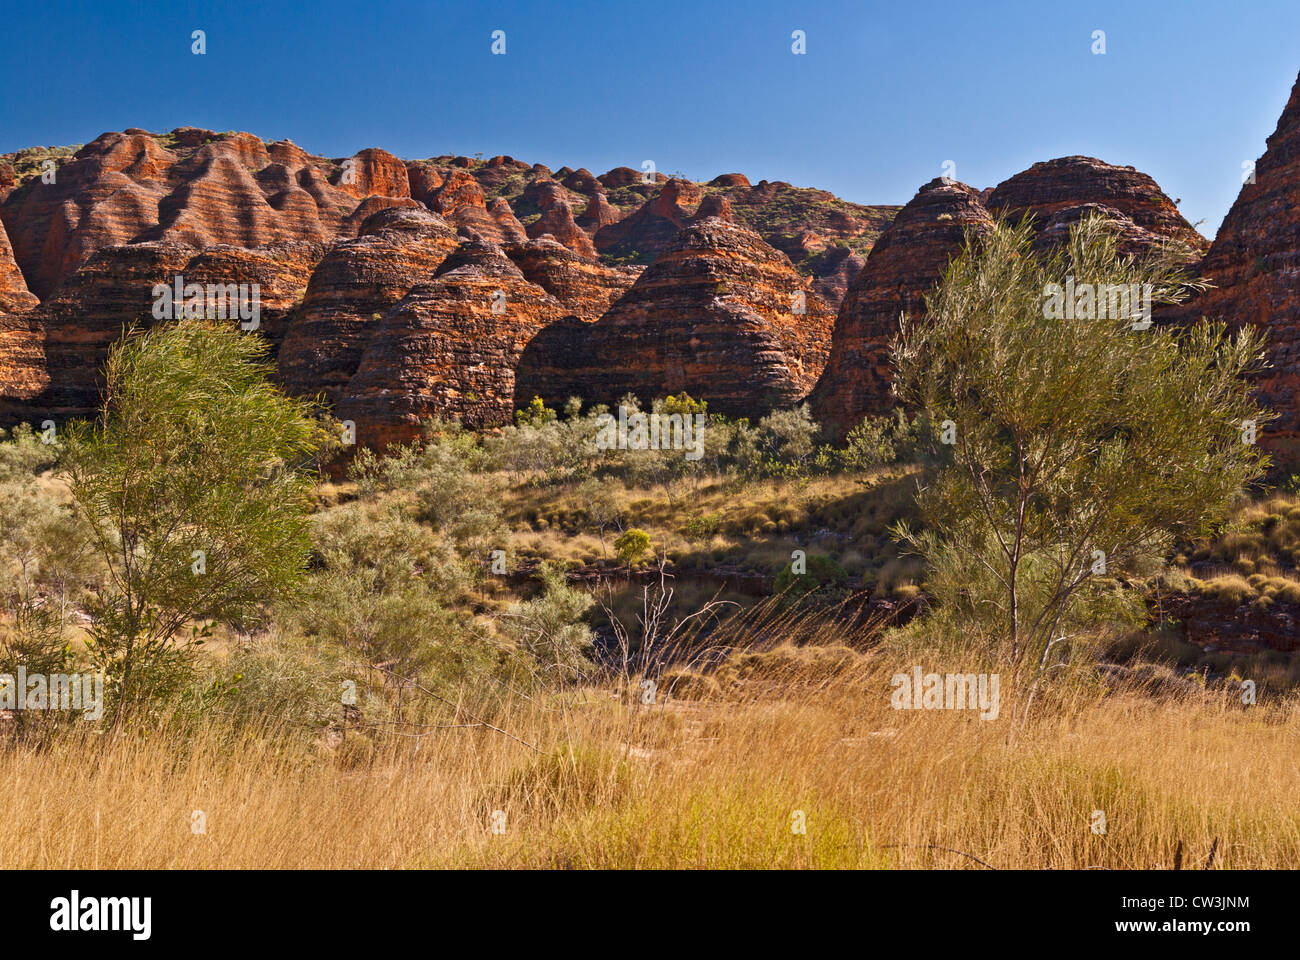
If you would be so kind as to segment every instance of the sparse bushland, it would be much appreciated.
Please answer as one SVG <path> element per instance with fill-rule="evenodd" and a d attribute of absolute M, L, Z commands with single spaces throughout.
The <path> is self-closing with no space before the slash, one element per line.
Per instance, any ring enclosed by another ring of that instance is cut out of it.
<path fill-rule="evenodd" d="M 39 785 L 0 807 L 5 866 L 492 867 L 979 867 L 1169 867 L 1178 854 L 1219 867 L 1300 866 L 1300 822 L 1291 803 L 1300 781 L 1290 757 L 1297 700 L 1290 661 L 1226 657 L 1184 642 L 1176 622 L 1149 626 L 1141 604 L 1158 590 L 1289 602 L 1300 502 L 1285 494 L 1236 499 L 1111 560 L 1112 573 L 1070 604 L 1070 666 L 1036 691 L 1033 674 L 1006 670 L 1006 616 L 982 614 L 1000 602 L 996 581 L 971 573 L 999 563 L 995 536 L 977 556 L 955 549 L 905 555 L 889 530 L 941 531 L 926 491 L 942 490 L 955 461 L 939 439 L 944 408 L 915 408 L 864 421 L 841 449 L 822 445 L 806 410 L 779 410 L 755 422 L 717 417 L 692 397 L 663 397 L 649 411 L 706 417 L 702 457 L 688 461 L 681 450 L 600 450 L 600 408 L 526 406 L 510 427 L 478 434 L 434 420 L 418 443 L 353 457 L 344 480 L 325 481 L 314 471 L 333 426 L 268 385 L 258 339 L 179 326 L 131 341 L 109 372 L 110 403 L 102 421 L 46 442 L 26 428 L 0 440 L 0 664 L 95 669 L 99 636 L 117 622 L 103 599 L 156 581 L 121 579 L 104 544 L 127 539 L 192 571 L 196 535 L 223 529 L 221 549 L 262 544 L 236 523 L 282 509 L 275 589 L 232 591 L 228 603 L 186 603 L 186 589 L 169 592 L 174 628 L 158 633 L 161 663 L 184 667 L 140 688 L 150 722 L 119 724 L 0 713 L 0 779 Z M 918 665 L 928 672 L 1003 672 L 1000 719 L 983 721 L 967 710 L 894 710 L 893 679 Z M 1096 506 L 1097 468 L 1030 505 L 1047 512 L 1018 572 L 1022 610 L 1054 603 L 1040 548 L 1061 503 Z M 892 629 L 858 603 L 864 595 L 919 602 L 920 617 Z M 175 551 L 154 536 L 141 504 L 157 496 L 160 517 L 183 517 Z M 723 586 L 735 574 L 773 585 L 767 599 Z M 1004 433 L 992 431 L 982 450 L 995 453 L 988 476 L 1005 466 Z M 105 504 L 125 505 L 133 524 L 107 524 Z M 1219 489 L 1208 481 L 1185 496 L 1189 509 Z M 1259 680 L 1258 704 L 1242 704 L 1244 679 Z M 1087 421 L 1085 450 L 1110 449 Z M 245 500 L 253 513 L 224 513 L 213 505 Z M 205 812 L 207 833 L 191 832 L 193 810 Z M 1104 835 L 1090 829 L 1098 808 L 1111 824 Z M 1042 421 L 1079 426 L 1057 411 Z M 101 662 L 119 679 L 122 660 Z"/>

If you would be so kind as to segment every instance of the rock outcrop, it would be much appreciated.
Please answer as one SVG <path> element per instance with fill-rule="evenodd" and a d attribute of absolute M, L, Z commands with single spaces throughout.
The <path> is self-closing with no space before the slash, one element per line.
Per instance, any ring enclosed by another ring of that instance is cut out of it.
<path fill-rule="evenodd" d="M 1255 655 L 1267 651 L 1295 652 L 1300 646 L 1300 605 L 1276 600 L 1265 608 L 1249 602 L 1238 604 L 1201 595 L 1177 595 L 1163 600 L 1163 616 L 1179 623 L 1185 639 L 1210 651 L 1244 655 Z"/>
<path fill-rule="evenodd" d="M 153 324 L 154 285 L 171 285 L 198 253 L 192 246 L 168 241 L 152 241 L 109 247 L 96 253 L 30 316 L 41 325 L 48 382 L 40 394 L 29 397 L 20 419 L 53 419 L 59 424 L 70 418 L 88 416 L 98 407 L 102 388 L 101 372 L 110 346 L 129 328 Z"/>
<path fill-rule="evenodd" d="M 43 323 L 32 313 L 12 314 L 0 312 L 0 424 L 11 425 L 24 421 L 42 422 L 31 403 L 48 389 L 49 381 L 45 352 L 45 332 Z"/>
<path fill-rule="evenodd" d="M 375 148 L 366 148 L 345 162 L 333 180 L 341 190 L 358 199 L 376 196 L 399 198 L 411 198 L 410 185 L 406 166 L 401 160 L 384 150 Z M 293 168 L 300 169 L 309 163 L 309 159 L 305 153 L 294 147 L 295 152 L 292 156 Z M 276 149 L 280 144 L 271 147 L 272 156 L 276 158 Z M 289 141 L 281 142 L 292 145 Z"/>
<path fill-rule="evenodd" d="M 521 244 L 510 244 L 503 250 L 529 281 L 543 288 L 559 302 L 564 312 L 585 321 L 595 321 L 634 284 L 644 268 L 626 266 L 610 267 L 580 256 L 552 239 L 544 238 Z"/>
<path fill-rule="evenodd" d="M 601 229 L 619 221 L 623 216 L 623 212 L 610 204 L 605 194 L 597 192 L 591 197 L 582 214 L 577 217 L 575 223 L 590 236 L 594 236 Z"/>
<path fill-rule="evenodd" d="M 1257 381 L 1258 400 L 1279 415 L 1262 439 L 1279 461 L 1292 470 L 1300 457 L 1300 80 L 1298 78 L 1273 134 L 1268 138 L 1266 150 L 1254 167 L 1254 181 L 1244 184 L 1198 271 L 1215 286 L 1187 303 L 1158 312 L 1157 322 L 1186 323 L 1205 317 L 1221 320 L 1233 327 L 1249 324 L 1259 328 L 1267 338 L 1271 367 Z"/>
<path fill-rule="evenodd" d="M 417 438 L 421 421 L 433 416 L 452 417 L 473 428 L 510 422 L 515 398 L 515 367 L 525 347 L 542 328 L 562 314 L 559 302 L 528 280 L 497 246 L 474 240 L 461 245 L 441 266 L 434 279 L 420 283 L 383 315 L 338 406 L 338 417 L 356 422 L 358 444 L 376 448 Z"/>
<path fill-rule="evenodd" d="M 307 397 L 321 392 L 336 405 L 358 367 L 383 314 L 421 282 L 432 280 L 436 270 L 457 247 L 456 230 L 440 217 L 423 208 L 411 209 L 395 208 L 373 215 L 362 227 L 362 236 L 339 244 L 323 258 L 310 279 L 301 308 L 294 314 L 278 358 L 279 377 L 290 392 Z"/>
<path fill-rule="evenodd" d="M 737 416 L 759 417 L 775 406 L 793 402 L 811 387 L 826 360 L 832 315 L 782 255 L 745 227 L 714 217 L 695 221 L 685 229 L 598 322 L 581 328 L 570 320 L 544 332 L 523 356 L 516 380 L 516 398 L 521 404 L 538 395 L 551 404 L 561 404 L 571 395 L 592 402 L 611 403 L 631 392 L 645 401 L 683 390 L 710 403 L 711 409 Z"/>
<path fill-rule="evenodd" d="M 551 169 L 500 155 L 486 161 L 460 156 L 406 162 L 378 148 L 335 160 L 317 156 L 290 142 L 183 126 L 163 135 L 135 128 L 103 135 L 81 148 L 8 155 L 0 161 L 0 422 L 89 415 L 98 403 L 106 351 L 125 329 L 153 324 L 154 285 L 257 286 L 259 332 L 269 339 L 282 381 L 291 392 L 345 402 L 382 437 L 409 436 L 413 417 L 439 412 L 483 423 L 507 420 L 515 386 L 508 360 L 545 327 L 539 348 L 575 323 L 574 349 L 562 369 L 602 365 L 587 329 L 605 316 L 612 320 L 603 345 L 615 362 L 634 369 L 663 346 L 663 361 L 594 384 L 601 395 L 617 379 L 650 396 L 663 394 L 669 381 L 747 412 L 806 393 L 828 351 L 830 314 L 821 297 L 837 301 L 892 208 L 863 208 L 818 191 L 726 173 L 705 185 L 621 166 L 597 177 L 587 167 Z M 480 287 L 492 281 L 506 294 L 508 313 L 480 315 Z M 657 257 L 660 277 L 641 285 L 635 312 L 613 312 Z M 386 352 L 385 342 L 399 354 L 409 346 L 451 364 L 444 367 Z M 387 419 L 376 410 L 387 389 L 402 400 Z M 793 314 L 793 296 L 807 297 L 807 314 Z M 695 249 L 674 247 L 682 235 L 695 237 Z M 799 259 L 793 267 L 764 238 Z M 452 329 L 471 342 L 449 347 Z M 478 363 L 507 366 L 487 376 Z M 477 372 L 457 372 L 461 357 Z M 686 362 L 698 346 L 703 359 Z"/>
<path fill-rule="evenodd" d="M 28 289 L 25 280 L 14 259 L 12 248 L 2 224 L 0 224 L 0 312 L 22 312 L 35 306 L 39 301 Z"/>
<path fill-rule="evenodd" d="M 809 399 L 827 437 L 839 440 L 866 415 L 883 413 L 893 406 L 889 344 L 897 333 L 901 314 L 920 320 L 925 314 L 925 297 L 940 278 L 949 260 L 961 251 L 967 230 L 979 235 L 999 216 L 1015 224 L 1028 215 L 1033 221 L 1037 250 L 1066 240 L 1070 226 L 1092 212 L 1103 215 L 1116 227 L 1122 251 L 1136 255 L 1165 244 L 1175 244 L 1183 257 L 1191 261 L 1205 248 L 1205 240 L 1186 222 L 1152 178 L 1130 167 L 1114 166 L 1092 158 L 1074 156 L 1036 164 L 989 191 L 977 191 L 953 180 L 940 177 L 924 186 L 881 235 L 840 305 L 830 358 L 821 380 Z"/>
<path fill-rule="evenodd" d="M 169 135 L 157 136 L 141 131 L 103 134 L 53 170 L 53 183 L 36 176 L 11 189 L 0 208 L 0 218 L 8 231 L 15 257 L 31 292 L 44 300 L 57 285 L 102 249 L 128 243 L 169 240 L 200 248 L 220 244 L 251 248 L 306 242 L 325 243 L 355 233 L 356 223 L 349 216 L 374 195 L 411 202 L 405 166 L 383 150 L 366 150 L 340 163 L 311 156 L 289 141 L 268 144 L 248 133 L 217 134 L 193 128 L 180 128 Z"/>
<path fill-rule="evenodd" d="M 594 238 L 596 247 L 602 254 L 617 258 L 632 258 L 651 259 L 666 249 L 691 217 L 703 198 L 703 190 L 695 184 L 679 179 L 670 179 L 660 191 L 632 215 L 599 229 Z"/>
<path fill-rule="evenodd" d="M 595 260 L 597 256 L 597 251 L 590 237 L 576 223 L 570 206 L 560 185 L 552 181 L 543 181 L 543 188 L 534 192 L 535 202 L 541 212 L 539 218 L 527 226 L 527 236 L 534 239 L 548 235 L 565 247 L 584 257 Z"/>
<path fill-rule="evenodd" d="M 313 268 L 325 253 L 324 245 L 302 241 L 253 249 L 219 244 L 200 249 L 172 241 L 148 241 L 105 248 L 58 286 L 54 294 L 27 315 L 29 325 L 41 342 L 44 367 L 40 392 L 3 393 L 11 402 L 4 408 L 12 418 L 63 420 L 91 415 L 99 404 L 103 367 L 112 344 L 128 329 L 149 327 L 155 323 L 155 285 L 198 284 L 204 288 L 204 312 L 219 321 L 241 324 L 268 337 L 273 356 L 284 334 L 287 319 L 302 298 Z M 164 320 L 181 316 L 181 304 L 176 304 Z"/>
<path fill-rule="evenodd" d="M 1053 222 L 1067 225 L 1079 219 L 1089 204 L 1098 212 L 1109 214 L 1117 210 L 1123 217 L 1116 217 L 1134 249 L 1165 240 L 1181 242 L 1194 254 L 1202 254 L 1209 244 L 1179 213 L 1175 204 L 1161 190 L 1154 179 L 1130 166 L 1115 166 L 1091 157 L 1071 156 L 1039 163 L 999 184 L 988 196 L 986 206 L 992 214 L 1016 223 L 1026 215 L 1031 215 L 1045 227 Z"/>
<path fill-rule="evenodd" d="M 813 289 L 826 304 L 837 309 L 844 299 L 848 291 L 864 267 L 867 261 L 846 245 L 831 245 L 808 262 L 813 278 Z"/>
<path fill-rule="evenodd" d="M 478 181 L 464 169 L 453 169 L 434 194 L 430 203 L 433 210 L 460 228 L 463 236 L 494 243 L 519 242 L 526 239 L 525 229 L 504 199 L 496 198 L 489 205 Z"/>
<path fill-rule="evenodd" d="M 894 405 L 890 394 L 893 377 L 888 348 L 899 327 L 900 316 L 924 317 L 926 297 L 954 255 L 960 252 L 968 231 L 978 236 L 993 223 L 976 190 L 955 180 L 940 177 L 923 186 L 880 237 L 840 307 L 835 324 L 831 350 L 825 370 L 808 400 L 827 437 L 839 440 L 866 415 L 882 413 Z"/>

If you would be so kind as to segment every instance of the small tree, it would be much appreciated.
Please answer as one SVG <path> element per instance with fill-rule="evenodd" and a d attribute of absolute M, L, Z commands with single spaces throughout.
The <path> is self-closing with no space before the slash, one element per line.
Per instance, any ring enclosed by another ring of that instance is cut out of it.
<path fill-rule="evenodd" d="M 572 682 L 588 675 L 593 667 L 594 634 L 585 619 L 595 601 L 587 591 L 569 586 L 562 566 L 544 562 L 537 569 L 536 576 L 543 584 L 542 594 L 531 600 L 512 604 L 506 614 L 507 629 L 543 670 L 554 673 L 559 682 Z"/>
<path fill-rule="evenodd" d="M 186 321 L 123 338 L 109 353 L 103 411 L 96 421 L 74 423 L 65 432 L 66 452 L 61 466 L 75 507 L 91 531 L 90 540 L 108 568 L 106 583 L 89 604 L 92 658 L 107 673 L 124 708 L 185 674 L 188 646 L 172 642 L 187 627 L 197 634 L 204 620 L 243 618 L 265 603 L 294 589 L 305 569 L 310 547 L 308 527 L 313 477 L 309 469 L 331 439 L 306 404 L 286 397 L 268 380 L 267 345 L 263 339 L 201 321 Z"/>
<path fill-rule="evenodd" d="M 1116 578 L 1136 572 L 1144 559 L 1164 557 L 1173 536 L 1204 531 L 1224 515 L 1234 494 L 1265 471 L 1268 458 L 1249 440 L 1272 416 L 1253 405 L 1245 378 L 1264 363 L 1260 339 L 1248 329 L 1229 337 L 1223 326 L 1203 323 L 1182 331 L 1144 324 L 1140 315 L 1097 317 L 1097 299 L 1065 312 L 1046 308 L 1062 290 L 1095 292 L 1137 283 L 1157 303 L 1178 302 L 1191 287 L 1175 254 L 1164 250 L 1140 260 L 1117 253 L 1115 233 L 1099 218 L 1087 218 L 1072 229 L 1064 246 L 1036 255 L 1030 225 L 999 225 L 952 263 L 928 303 L 928 319 L 905 323 L 895 346 L 898 391 L 905 402 L 926 413 L 946 463 L 918 495 L 925 533 L 909 536 L 949 587 L 939 599 L 987 625 L 991 610 L 1013 663 L 1029 656 L 1039 672 L 1047 666 L 1052 647 L 1086 624 L 1088 607 L 1116 592 Z"/>
<path fill-rule="evenodd" d="M 629 565 L 636 563 L 650 547 L 651 541 L 648 533 L 638 528 L 630 528 L 615 540 L 614 545 L 617 555 L 622 562 Z"/>
<path fill-rule="evenodd" d="M 590 478 L 578 486 L 576 493 L 588 522 L 597 530 L 601 542 L 603 558 L 607 558 L 605 534 L 607 529 L 621 521 L 622 512 L 615 493 L 614 480 Z"/>

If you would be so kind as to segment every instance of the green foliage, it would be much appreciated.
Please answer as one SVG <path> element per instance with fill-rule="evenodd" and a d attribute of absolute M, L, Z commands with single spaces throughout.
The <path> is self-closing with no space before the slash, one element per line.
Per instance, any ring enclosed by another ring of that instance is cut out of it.
<path fill-rule="evenodd" d="M 720 531 L 722 522 L 722 513 L 715 512 L 704 515 L 691 517 L 685 525 L 685 533 L 693 539 L 702 540 L 707 540 L 713 537 Z"/>
<path fill-rule="evenodd" d="M 837 466 L 851 472 L 903 462 L 916 462 L 924 457 L 925 452 L 935 441 L 932 426 L 925 416 L 909 419 L 902 408 L 895 408 L 891 414 L 866 417 L 848 433 L 843 448 L 836 452 Z"/>
<path fill-rule="evenodd" d="M 821 427 L 812 419 L 808 406 L 804 404 L 797 408 L 775 411 L 760 420 L 759 425 L 762 446 L 766 454 L 770 473 L 806 474 L 811 466 L 816 452 L 816 439 Z"/>
<path fill-rule="evenodd" d="M 516 425 L 504 428 L 497 436 L 488 438 L 483 445 L 486 462 L 495 468 L 507 470 L 520 480 L 527 477 L 537 482 L 565 483 L 589 478 L 594 468 L 596 453 L 595 437 L 597 432 L 596 416 L 605 410 L 601 407 L 582 416 L 580 401 L 572 399 L 565 406 L 565 419 L 561 420 L 554 412 L 535 400 L 527 413 L 517 410 Z"/>
<path fill-rule="evenodd" d="M 630 565 L 637 563 L 651 546 L 651 539 L 648 533 L 638 528 L 633 527 L 629 529 L 616 539 L 614 543 L 616 554 L 623 563 Z"/>
<path fill-rule="evenodd" d="M 1043 302 L 1050 283 L 1151 284 L 1155 303 L 1178 302 L 1191 287 L 1173 253 L 1161 252 L 1141 261 L 1118 254 L 1113 229 L 1096 217 L 1074 226 L 1065 245 L 1036 255 L 1029 225 L 999 225 L 952 264 L 931 297 L 925 323 L 905 321 L 894 351 L 901 399 L 939 425 L 949 420 L 953 445 L 936 445 L 941 468 L 917 496 L 924 534 L 897 531 L 932 562 L 932 589 L 942 603 L 970 618 L 968 632 L 985 634 L 1015 662 L 1025 656 L 1046 666 L 1051 642 L 1096 619 L 1096 607 L 1123 601 L 1114 580 L 1165 554 L 1174 536 L 1204 530 L 1225 516 L 1234 495 L 1268 466 L 1265 454 L 1242 441 L 1242 421 L 1265 425 L 1272 416 L 1253 405 L 1245 378 L 1264 362 L 1260 340 L 1248 329 L 1230 338 L 1221 325 L 1201 324 L 1184 331 L 1155 327 L 1134 331 L 1132 319 L 1046 319 Z"/>
<path fill-rule="evenodd" d="M 502 521 L 497 484 L 481 471 L 490 461 L 475 437 L 457 423 L 435 419 L 424 424 L 424 441 L 391 448 L 387 457 L 380 457 L 369 451 L 360 451 L 350 469 L 350 474 L 366 497 L 382 492 L 400 494 L 399 505 L 413 517 L 451 540 L 461 551 L 484 559 L 490 550 L 505 543 L 507 536 Z"/>
<path fill-rule="evenodd" d="M 602 546 L 602 554 L 605 550 L 605 532 L 612 526 L 621 525 L 623 517 L 613 486 L 614 481 L 607 479 L 601 480 L 590 478 L 582 483 L 577 489 L 577 496 L 589 525 L 597 530 Z"/>
<path fill-rule="evenodd" d="M 345 659 L 346 649 L 298 632 L 276 629 L 240 643 L 229 655 L 216 682 L 224 689 L 223 708 L 237 720 L 265 725 L 280 722 L 318 727 L 339 719 L 342 710 L 344 682 L 350 680 L 355 685 L 360 707 L 366 712 L 364 679 Z"/>
<path fill-rule="evenodd" d="M 56 464 L 63 446 L 56 436 L 48 443 L 28 423 L 21 423 L 8 432 L 0 428 L 0 483 L 11 483 L 18 482 L 29 484 L 37 477 L 47 472 Z"/>
<path fill-rule="evenodd" d="M 684 390 L 680 395 L 674 395 L 670 394 L 665 397 L 660 408 L 663 413 L 668 414 L 691 415 L 707 413 L 707 402 L 696 401 Z"/>
<path fill-rule="evenodd" d="M 304 573 L 310 547 L 308 524 L 316 459 L 331 444 L 330 435 L 305 403 L 288 398 L 270 382 L 266 342 L 232 328 L 185 320 L 126 337 L 109 353 L 104 410 L 95 422 L 76 422 L 65 431 L 66 450 L 61 468 L 78 515 L 87 527 L 93 548 L 107 566 L 107 577 L 90 602 L 90 654 L 125 706 L 175 688 L 188 674 L 188 653 L 209 620 L 246 621 L 266 602 L 292 591 Z M 189 626 L 190 641 L 172 643 Z"/>
<path fill-rule="evenodd" d="M 833 602 L 843 598 L 843 590 L 848 580 L 848 573 L 840 563 L 830 557 L 819 555 L 807 555 L 804 559 L 804 572 L 795 574 L 793 560 L 778 573 L 774 583 L 774 592 L 787 602 L 803 600 L 816 593 L 818 601 Z"/>
<path fill-rule="evenodd" d="M 515 421 L 517 426 L 541 426 L 557 419 L 557 412 L 546 406 L 540 397 L 535 396 L 526 409 L 515 410 Z"/>
<path fill-rule="evenodd" d="M 285 608 L 278 619 L 304 634 L 347 649 L 368 668 L 380 665 L 391 674 L 423 680 L 434 685 L 455 683 L 491 669 L 494 653 L 455 606 L 469 591 L 477 568 L 457 555 L 450 541 L 387 502 L 357 501 L 328 511 L 314 518 L 313 529 L 318 567 L 305 586 L 305 601 Z"/>
<path fill-rule="evenodd" d="M 542 563 L 536 574 L 543 588 L 540 596 L 530 601 L 513 603 L 506 614 L 506 627 L 519 646 L 533 658 L 548 680 L 573 681 L 587 676 L 593 668 L 591 658 L 594 636 L 585 618 L 595 602 L 588 592 L 568 586 L 562 566 Z"/>
<path fill-rule="evenodd" d="M 43 634 L 57 627 L 60 637 L 75 603 L 99 572 L 88 549 L 88 531 L 60 494 L 57 486 L 46 479 L 61 450 L 61 444 L 44 442 L 24 423 L 7 435 L 0 430 L 0 614 L 10 613 L 15 620 L 16 642 L 23 642 L 23 631 L 31 629 Z"/>

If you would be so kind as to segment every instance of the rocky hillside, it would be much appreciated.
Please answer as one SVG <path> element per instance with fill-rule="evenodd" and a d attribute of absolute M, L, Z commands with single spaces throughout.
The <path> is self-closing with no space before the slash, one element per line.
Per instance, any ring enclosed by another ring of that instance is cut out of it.
<path fill-rule="evenodd" d="M 1133 254 L 1167 242 L 1181 244 L 1191 261 L 1203 254 L 1207 242 L 1186 222 L 1152 178 L 1130 167 L 1114 166 L 1093 158 L 1073 156 L 1037 164 L 983 193 L 951 179 L 939 178 L 923 186 L 880 238 L 839 308 L 828 365 L 810 398 L 814 412 L 832 437 L 840 438 L 866 415 L 883 413 L 893 405 L 888 347 L 899 328 L 899 316 L 924 317 L 925 298 L 942 274 L 949 260 L 960 252 L 967 234 L 978 236 L 998 216 L 1015 222 L 1032 217 L 1038 243 L 1047 244 L 1065 238 L 1069 226 L 1089 211 L 1100 212 L 1118 226 L 1124 249 Z"/>
<path fill-rule="evenodd" d="M 671 249 L 679 265 L 666 264 L 638 289 L 634 301 L 660 331 L 623 341 L 628 312 L 608 317 L 594 336 L 614 335 L 600 357 L 581 336 L 586 367 L 604 371 L 588 387 L 627 387 L 651 397 L 672 380 L 738 408 L 756 396 L 789 402 L 805 395 L 826 362 L 834 309 L 896 207 L 860 207 L 821 191 L 727 174 L 705 184 L 619 167 L 602 175 L 496 158 L 445 157 L 406 162 L 378 148 L 334 160 L 309 154 L 289 141 L 267 142 L 253 135 L 181 128 L 164 135 L 137 129 L 105 134 L 81 148 L 33 148 L 0 159 L 0 422 L 86 416 L 98 402 L 99 373 L 110 345 L 129 326 L 154 322 L 157 287 L 176 283 L 259 288 L 258 329 L 270 339 L 285 387 L 304 396 L 320 394 L 357 419 L 361 443 L 379 443 L 409 435 L 417 418 L 439 412 L 486 424 L 507 421 L 516 393 L 515 364 L 540 330 L 542 347 L 574 324 L 597 326 L 650 265 Z M 716 219 L 725 226 L 695 237 L 696 257 L 678 243 L 681 232 Z M 707 356 L 691 360 L 691 331 L 709 331 Z M 566 361 L 564 377 L 586 380 L 582 364 Z M 671 342 L 677 359 L 654 359 L 658 344 Z"/>
<path fill-rule="evenodd" d="M 954 180 L 939 177 L 922 187 L 882 236 L 839 309 L 828 365 L 810 400 L 814 414 L 835 437 L 842 437 L 868 413 L 879 413 L 891 406 L 890 389 L 893 377 L 889 359 L 889 343 L 898 330 L 901 314 L 922 315 L 925 309 L 924 299 L 954 254 L 960 250 L 968 231 L 976 235 L 993 223 L 976 190 Z"/>
<path fill-rule="evenodd" d="M 536 395 L 555 405 L 572 395 L 611 401 L 631 392 L 644 400 L 682 391 L 708 399 L 713 409 L 738 416 L 755 416 L 804 397 L 824 368 L 834 317 L 784 255 L 764 242 L 757 233 L 733 221 L 725 198 L 700 206 L 704 215 L 691 218 L 639 279 L 598 321 L 586 327 L 566 320 L 531 343 L 520 362 L 515 401 L 521 404 Z"/>
<path fill-rule="evenodd" d="M 602 174 L 494 158 L 443 157 L 405 162 L 377 148 L 333 160 L 248 134 L 181 128 L 163 136 L 136 129 L 106 134 L 80 149 L 33 149 L 0 160 L 0 423 L 85 416 L 96 407 L 106 350 L 127 326 L 154 321 L 158 284 L 258 285 L 258 328 L 269 338 L 285 388 L 300 395 L 324 395 L 369 446 L 414 436 L 419 419 L 439 413 L 484 426 L 508 421 L 513 407 L 537 396 L 558 405 L 570 396 L 607 403 L 631 391 L 646 400 L 684 389 L 721 411 L 749 417 L 806 398 L 833 438 L 892 405 L 887 347 L 902 314 L 923 316 L 926 296 L 968 234 L 985 230 L 995 217 L 1032 217 L 1039 243 L 1055 243 L 1083 214 L 1098 210 L 1117 224 L 1127 251 L 1173 242 L 1198 260 L 1207 246 L 1149 175 L 1079 155 L 1040 163 L 983 192 L 942 177 L 926 184 L 903 209 L 854 205 L 821 191 L 727 173 L 706 183 L 619 167 Z M 1267 326 L 1274 335 L 1277 370 L 1263 387 L 1295 432 L 1296 270 L 1293 238 L 1300 109 L 1294 94 L 1252 184 L 1246 187 L 1203 265 L 1219 286 L 1192 307 Z"/>
<path fill-rule="evenodd" d="M 1225 321 L 1231 325 L 1253 324 L 1266 334 L 1272 368 L 1259 380 L 1260 401 L 1280 415 L 1265 439 L 1292 470 L 1300 460 L 1300 244 L 1300 82 L 1299 78 L 1262 156 L 1256 163 L 1253 182 L 1245 183 L 1199 269 L 1214 286 L 1190 302 L 1160 313 L 1156 319 L 1173 323 L 1189 322 L 1204 316 Z"/>

